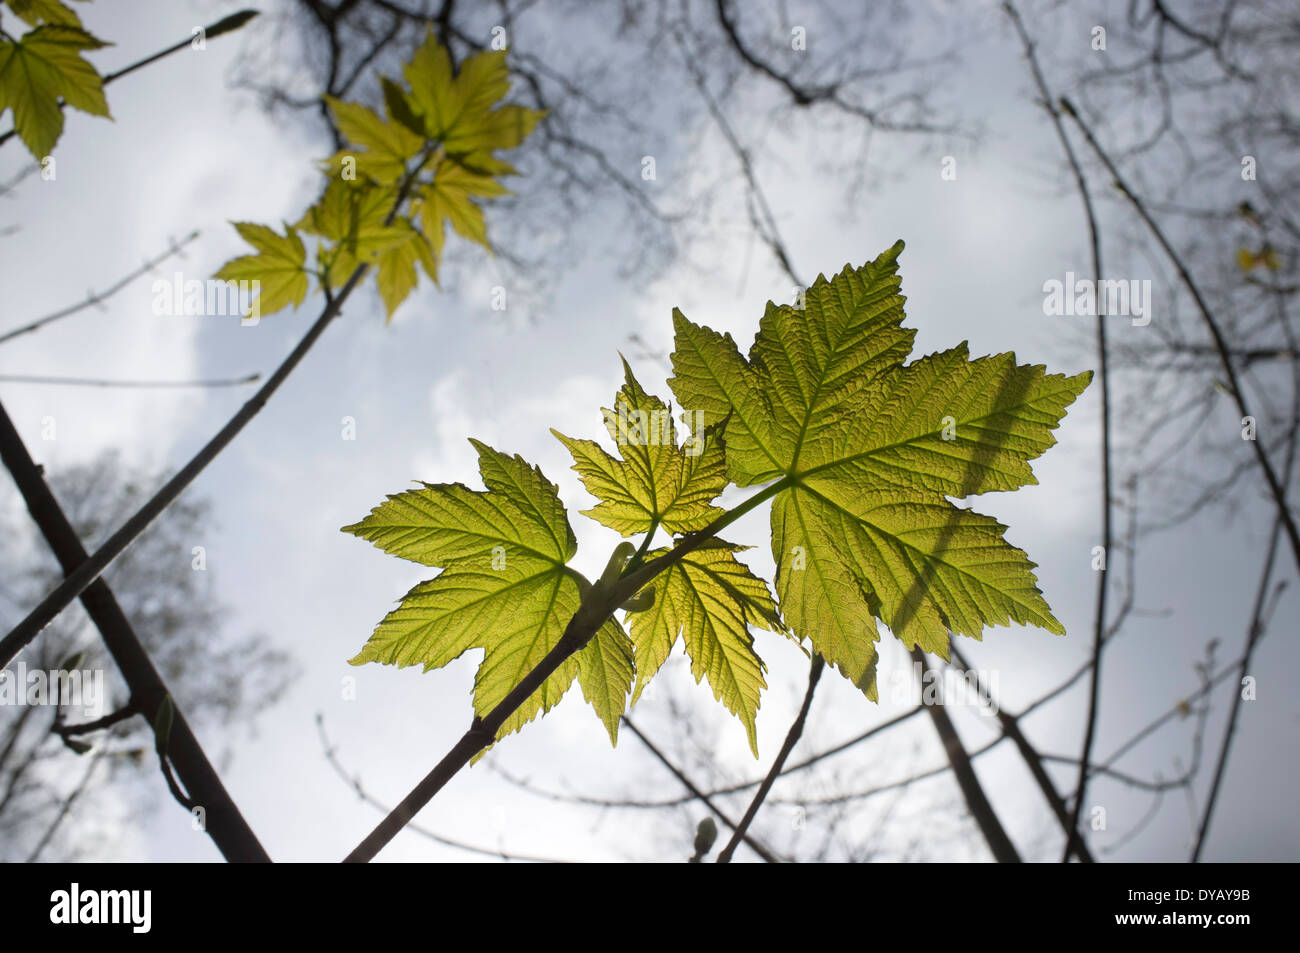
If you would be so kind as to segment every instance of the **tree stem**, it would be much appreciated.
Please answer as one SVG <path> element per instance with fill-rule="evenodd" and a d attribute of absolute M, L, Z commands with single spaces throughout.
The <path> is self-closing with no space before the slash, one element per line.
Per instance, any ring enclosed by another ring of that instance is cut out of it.
<path fill-rule="evenodd" d="M 178 707 L 175 711 L 170 741 L 171 762 L 192 799 L 206 810 L 206 831 L 227 860 L 269 862 L 269 857 L 236 806 Z M 100 578 L 80 593 L 81 601 L 130 688 L 133 710 L 153 712 L 170 691 L 157 671 L 107 584 Z M 86 563 L 87 553 L 31 457 L 4 408 L 0 404 L 0 456 L 13 477 L 31 515 L 66 573 Z"/>

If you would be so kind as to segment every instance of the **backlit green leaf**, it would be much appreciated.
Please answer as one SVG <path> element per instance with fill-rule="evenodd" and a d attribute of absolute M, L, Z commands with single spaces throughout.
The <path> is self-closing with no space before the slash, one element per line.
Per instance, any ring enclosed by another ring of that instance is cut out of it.
<path fill-rule="evenodd" d="M 626 709 L 628 694 L 632 687 L 635 674 L 632 643 L 620 625 L 612 617 L 597 632 L 593 639 L 577 654 L 578 678 L 585 699 L 591 704 L 606 727 L 612 744 L 616 744 L 619 722 Z"/>
<path fill-rule="evenodd" d="M 80 28 L 82 24 L 76 12 L 58 0 L 6 0 L 6 5 L 21 19 L 30 26 L 36 26 L 42 23 L 60 24 Z"/>
<path fill-rule="evenodd" d="M 440 256 L 444 242 L 444 223 L 449 223 L 457 233 L 491 251 L 482 207 L 475 202 L 474 198 L 493 198 L 508 194 L 507 190 L 490 176 L 472 172 L 456 160 L 444 158 L 437 167 L 432 181 L 420 189 L 417 204 L 425 233 L 429 238 L 436 256 Z"/>
<path fill-rule="evenodd" d="M 424 139 L 399 122 L 386 120 L 367 107 L 359 104 L 346 102 L 327 96 L 326 101 L 343 137 L 363 152 L 358 158 L 360 170 L 378 183 L 387 185 L 397 182 L 406 171 L 408 161 L 419 154 L 424 145 Z M 338 156 L 353 154 L 350 150 L 345 149 Z"/>
<path fill-rule="evenodd" d="M 655 523 L 671 533 L 683 533 L 701 529 L 724 511 L 711 503 L 727 484 L 723 451 L 716 430 L 700 429 L 679 444 L 672 412 L 660 399 L 644 392 L 624 360 L 625 383 L 616 396 L 614 409 L 604 409 L 606 427 L 619 450 L 620 458 L 613 457 L 593 441 L 570 438 L 553 431 L 574 456 L 575 468 L 589 491 L 600 500 L 594 508 L 583 512 L 627 537 L 647 531 Z"/>
<path fill-rule="evenodd" d="M 1041 366 L 1019 366 L 1011 353 L 971 361 L 964 346 L 903 366 L 914 332 L 902 327 L 903 310 L 896 265 L 901 241 L 873 262 L 815 282 L 807 291 L 805 309 L 769 303 L 747 360 L 731 340 L 676 313 L 673 390 L 685 406 L 726 420 L 725 443 L 729 475 L 742 486 L 785 479 L 772 504 L 772 551 L 778 567 L 776 587 L 784 619 L 793 629 L 874 699 L 876 621 L 879 617 L 902 641 L 947 658 L 948 632 L 979 638 L 985 626 L 1017 622 L 1063 633 L 1037 587 L 1031 561 L 1003 538 L 1005 526 L 952 504 L 948 499 L 1035 483 L 1028 463 L 1054 443 L 1051 433 L 1091 376 L 1048 375 Z"/>
<path fill-rule="evenodd" d="M 474 687 L 474 709 L 481 717 L 497 706 L 554 647 L 579 606 L 582 576 L 565 565 L 576 551 L 576 542 L 554 485 L 518 456 L 508 456 L 476 441 L 485 491 L 474 491 L 460 484 L 429 485 L 390 497 L 361 522 L 343 528 L 388 552 L 444 571 L 412 589 L 378 627 L 352 664 L 374 661 L 404 667 L 421 663 L 426 671 L 447 665 L 470 649 L 483 649 Z M 613 738 L 631 680 L 630 654 L 621 627 L 610 621 L 583 652 L 566 660 L 503 725 L 498 737 L 515 730 L 558 703 L 576 677 Z"/>
<path fill-rule="evenodd" d="M 503 51 L 470 56 L 456 74 L 449 57 L 431 31 L 404 70 L 412 89 L 381 76 L 385 116 L 362 104 L 324 97 L 346 146 L 323 164 L 330 178 L 319 199 L 293 227 L 319 237 L 314 272 L 325 290 L 340 289 L 362 265 L 371 267 L 388 319 L 417 286 L 420 268 L 436 283 L 448 224 L 461 236 L 492 251 L 481 201 L 509 194 L 496 179 L 517 171 L 494 153 L 518 146 L 544 113 L 500 102 L 510 89 Z M 228 264 L 222 273 L 249 273 L 266 265 L 247 258 Z M 301 300 L 297 277 L 285 291 L 296 296 L 267 299 L 280 304 Z M 56 111 L 47 120 L 62 122 Z"/>
<path fill-rule="evenodd" d="M 757 755 L 756 717 L 766 682 L 751 626 L 806 641 L 872 699 L 878 699 L 876 640 L 881 622 L 906 644 L 947 658 L 950 633 L 980 638 L 986 626 L 1018 623 L 1064 633 L 1040 592 L 1027 554 L 1005 541 L 1006 527 L 953 501 L 1036 482 L 1029 463 L 1054 444 L 1053 432 L 1092 375 L 1049 375 L 1041 365 L 1019 365 L 1012 353 L 971 359 L 966 344 L 907 363 L 915 333 L 905 327 L 897 262 L 901 241 L 874 261 L 813 283 L 800 307 L 769 303 L 747 357 L 730 338 L 675 313 L 672 389 L 687 412 L 683 439 L 668 404 L 644 390 L 624 361 L 624 383 L 604 417 L 616 455 L 596 442 L 558 434 L 596 505 L 586 514 L 625 536 L 643 535 L 642 545 L 619 543 L 595 586 L 567 566 L 577 545 L 555 488 L 533 467 L 477 443 L 485 492 L 445 483 L 393 496 L 348 530 L 389 552 L 443 570 L 405 596 L 354 660 L 440 667 L 476 647 L 484 652 L 475 685 L 475 710 L 483 715 L 503 699 L 558 645 L 566 627 L 594 635 L 511 718 L 503 730 L 513 730 L 555 704 L 576 678 L 613 741 L 630 692 L 635 704 L 681 638 L 697 682 L 707 679 L 716 698 L 741 720 Z M 769 499 L 776 593 L 735 556 L 743 548 L 712 535 Z M 421 116 L 455 117 L 459 99 L 449 65 L 430 55 L 423 68 L 452 85 L 423 100 Z M 729 513 L 715 503 L 729 483 L 769 486 Z M 660 529 L 678 538 L 666 547 L 648 548 Z M 606 616 L 621 605 L 631 635 Z M 492 87 L 493 61 L 482 66 L 478 82 Z M 405 259 L 402 281 L 413 281 L 414 260 Z M 451 214 L 433 204 L 437 229 Z"/>
<path fill-rule="evenodd" d="M 48 155 L 61 135 L 64 122 L 60 99 L 73 108 L 98 116 L 110 117 L 100 75 L 81 55 L 82 51 L 100 49 L 108 45 L 76 26 L 46 18 L 46 22 L 13 41 L 0 38 L 0 113 L 11 108 L 15 131 L 38 161 Z"/>
<path fill-rule="evenodd" d="M 308 291 L 308 274 L 305 267 L 306 248 L 293 227 L 286 226 L 286 233 L 283 237 L 269 227 L 252 223 L 233 223 L 240 236 L 257 250 L 258 254 L 238 257 L 226 263 L 215 275 L 217 279 L 229 281 L 256 281 L 260 283 L 260 291 L 252 305 L 262 317 L 277 312 L 292 304 L 296 310 Z"/>
<path fill-rule="evenodd" d="M 466 59 L 454 75 L 449 56 L 430 28 L 425 41 L 405 68 L 404 75 L 411 88 L 409 99 L 424 124 L 425 136 L 440 142 L 448 155 L 461 155 L 517 147 L 546 113 L 515 105 L 496 106 L 510 90 L 505 51 L 480 52 Z"/>
<path fill-rule="evenodd" d="M 634 705 L 668 656 L 680 635 L 696 681 L 707 677 L 715 697 L 742 720 L 754 755 L 758 755 L 755 719 L 760 702 L 760 693 L 766 686 L 763 664 L 754 650 L 748 624 L 780 632 L 784 630 L 766 583 L 751 573 L 733 554 L 741 548 L 714 538 L 654 579 L 655 602 L 647 611 L 629 614 L 628 622 L 635 649 L 637 679 L 632 701 Z M 666 553 L 666 549 L 649 553 L 649 559 Z"/>

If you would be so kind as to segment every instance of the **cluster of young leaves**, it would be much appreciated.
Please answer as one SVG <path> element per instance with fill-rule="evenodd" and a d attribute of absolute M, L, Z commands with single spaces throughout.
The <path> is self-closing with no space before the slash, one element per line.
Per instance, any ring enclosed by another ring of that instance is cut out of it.
<path fill-rule="evenodd" d="M 495 153 L 518 147 L 545 113 L 512 104 L 501 104 L 510 86 L 505 50 L 476 54 L 454 71 L 448 52 L 430 31 L 403 71 L 407 86 L 383 77 L 384 116 L 364 105 L 326 97 L 327 106 L 348 146 L 324 163 L 330 179 L 319 200 L 295 224 L 285 224 L 283 235 L 263 225 L 233 223 L 240 234 L 257 252 L 228 261 L 215 275 L 222 280 L 260 281 L 260 294 L 255 306 L 262 316 L 302 304 L 313 278 L 319 290 L 334 291 L 346 283 L 361 265 L 372 266 L 388 319 L 417 285 L 420 267 L 436 285 L 447 223 L 459 234 L 491 251 L 480 201 L 509 194 L 498 179 L 518 172 Z M 309 266 L 303 233 L 317 238 L 314 263 Z"/>
<path fill-rule="evenodd" d="M 760 693 L 766 686 L 763 664 L 754 649 L 748 626 L 754 624 L 776 632 L 786 632 L 767 585 L 734 556 L 746 548 L 714 537 L 654 578 L 648 609 L 628 613 L 636 670 L 634 705 L 681 637 L 697 682 L 706 677 L 716 698 L 743 721 L 752 751 L 757 756 L 756 718 Z M 687 444 L 679 445 L 671 411 L 660 399 L 645 392 L 624 360 L 625 384 L 615 397 L 615 410 L 603 409 L 606 427 L 620 454 L 615 458 L 594 442 L 554 433 L 573 455 L 575 470 L 599 504 L 583 513 L 625 536 L 655 533 L 660 528 L 675 536 L 700 531 L 726 512 L 712 503 L 728 484 L 721 426 L 705 427 L 696 422 Z M 666 554 L 667 547 L 648 551 L 647 560 Z"/>
<path fill-rule="evenodd" d="M 81 53 L 110 46 L 85 30 L 76 12 L 60 0 L 5 0 L 4 6 L 31 29 L 16 37 L 0 27 L 0 114 L 11 109 L 15 132 L 36 159 L 41 160 L 50 154 L 63 132 L 63 104 L 96 116 L 111 118 L 102 87 L 102 77 Z"/>
<path fill-rule="evenodd" d="M 692 323 L 676 309 L 672 388 L 690 423 L 687 441 L 679 441 L 670 406 L 643 390 L 624 361 L 625 383 L 603 416 L 618 456 L 593 441 L 556 434 L 569 450 L 580 478 L 598 503 L 584 514 L 627 537 L 642 535 L 644 551 L 659 530 L 695 547 L 675 556 L 626 609 L 626 631 L 612 617 L 591 643 L 549 679 L 502 731 L 512 730 L 554 705 L 576 677 L 614 739 L 629 689 L 634 703 L 681 638 L 697 681 L 707 678 L 715 696 L 742 721 L 757 756 L 755 718 L 766 679 L 749 630 L 754 625 L 807 643 L 875 701 L 878 619 L 904 643 L 947 658 L 950 632 L 980 638 L 984 627 L 1017 622 L 1064 634 L 1037 586 L 1032 561 L 1004 540 L 1005 527 L 950 500 L 1035 483 L 1029 463 L 1054 443 L 1052 432 L 1092 375 L 1048 375 L 1042 366 L 1019 365 L 1011 353 L 971 360 L 964 344 L 908 363 L 915 331 L 906 328 L 897 265 L 901 241 L 872 262 L 814 282 L 800 307 L 769 303 L 747 358 L 729 336 Z M 473 647 L 485 650 L 475 685 L 475 711 L 485 716 L 559 640 L 587 585 L 569 566 L 577 545 L 555 488 L 536 468 L 477 443 L 486 492 L 444 483 L 393 496 L 346 530 L 391 553 L 444 570 L 406 595 L 353 661 L 442 667 Z M 771 500 L 772 553 L 777 566 L 776 595 L 735 556 L 743 548 L 716 536 L 733 517 L 713 502 L 731 482 L 742 487 L 767 484 L 758 497 Z M 643 552 L 643 564 L 674 551 L 672 545 Z"/>

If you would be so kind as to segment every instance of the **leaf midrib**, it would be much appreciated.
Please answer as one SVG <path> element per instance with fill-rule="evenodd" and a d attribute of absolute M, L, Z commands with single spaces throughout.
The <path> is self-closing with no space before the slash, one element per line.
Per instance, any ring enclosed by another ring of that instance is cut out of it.
<path fill-rule="evenodd" d="M 829 376 L 829 369 L 842 354 L 844 341 L 853 325 L 847 320 L 840 329 L 828 360 L 824 363 L 820 377 L 816 382 L 811 396 L 805 409 L 804 419 L 795 443 L 790 466 L 796 466 L 802 449 L 807 430 L 811 423 L 815 407 Z M 897 289 L 889 297 L 898 297 Z M 859 302 L 855 301 L 853 305 L 858 306 Z M 902 316 L 900 312 L 900 329 Z M 827 289 L 831 288 L 828 282 Z"/>
<path fill-rule="evenodd" d="M 941 431 L 940 427 L 887 444 L 883 444 L 848 456 L 818 464 L 805 471 L 787 470 L 786 475 L 795 484 L 802 485 L 805 478 L 818 474 L 826 470 L 847 465 L 899 447 L 904 447 L 921 440 L 932 437 Z M 1033 400 L 997 408 L 986 414 L 976 417 L 964 418 L 956 423 L 968 425 L 977 424 L 999 415 L 1011 414 L 1031 406 L 1034 402 L 1063 393 L 1072 393 L 1067 386 L 1049 393 L 1038 393 L 1033 396 Z"/>

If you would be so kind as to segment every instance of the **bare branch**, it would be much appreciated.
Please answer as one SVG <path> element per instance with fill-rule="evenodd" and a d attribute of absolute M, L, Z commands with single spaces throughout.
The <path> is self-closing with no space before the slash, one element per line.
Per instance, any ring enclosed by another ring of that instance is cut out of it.
<path fill-rule="evenodd" d="M 123 76 L 181 50 L 189 48 L 194 40 L 193 36 L 187 36 L 185 39 L 167 48 L 102 77 L 101 87 L 106 86 Z M 242 10 L 227 16 L 205 28 L 206 38 L 214 38 L 240 28 L 259 13 L 254 10 Z M 0 148 L 16 134 L 16 129 L 12 129 L 0 135 Z M 66 108 L 66 101 L 60 100 L 58 105 L 60 109 Z"/>
<path fill-rule="evenodd" d="M 178 707 L 174 709 L 170 746 L 187 788 L 198 795 L 208 814 L 206 830 L 227 859 L 268 862 L 269 858 L 233 802 Z M 79 593 L 83 606 L 97 628 L 132 692 L 132 710 L 154 711 L 169 691 L 107 584 L 99 578 Z M 6 411 L 0 405 L 0 458 L 9 470 L 34 519 L 66 574 L 87 561 L 86 551 L 22 441 Z M 164 769 L 170 788 L 177 789 L 169 768 Z"/>
<path fill-rule="evenodd" d="M 137 269 L 119 280 L 101 292 L 92 292 L 82 301 L 54 312 L 15 329 L 0 334 L 0 344 L 37 330 L 49 324 L 72 315 L 90 306 L 98 306 L 136 279 L 151 272 L 155 267 L 172 256 L 180 254 L 185 246 L 196 240 L 201 232 L 195 230 L 178 242 L 173 241 L 165 252 L 145 262 Z"/>
<path fill-rule="evenodd" d="M 756 815 L 776 779 L 779 775 L 786 760 L 802 734 L 815 691 L 824 669 L 825 659 L 819 654 L 814 654 L 811 664 L 807 688 L 800 711 L 788 731 L 782 747 L 731 838 L 719 855 L 717 863 L 728 863 Z"/>
<path fill-rule="evenodd" d="M 556 858 L 532 856 L 502 850 L 480 847 L 446 837 L 414 823 L 409 823 L 405 829 L 445 846 L 482 856 L 492 857 L 507 861 L 542 863 L 570 863 Z M 391 808 L 373 796 L 363 787 L 359 776 L 350 774 L 339 760 L 336 746 L 332 744 L 325 730 L 322 714 L 317 713 L 316 720 L 323 753 L 326 759 L 335 772 L 357 795 L 360 800 L 387 815 Z"/>
<path fill-rule="evenodd" d="M 981 831 L 995 859 L 1000 863 L 1020 863 L 1021 859 L 987 797 L 971 763 L 971 757 L 966 751 L 940 698 L 925 705 L 947 754 L 951 767 L 970 811 Z M 920 667 L 921 674 L 930 671 L 925 653 L 915 645 L 911 652 L 912 658 Z"/>

